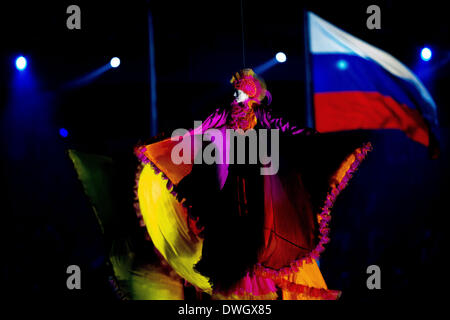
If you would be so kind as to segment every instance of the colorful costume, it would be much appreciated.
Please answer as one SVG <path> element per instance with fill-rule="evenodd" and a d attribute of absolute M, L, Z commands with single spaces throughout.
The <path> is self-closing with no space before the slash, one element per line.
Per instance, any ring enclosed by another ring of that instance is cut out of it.
<path fill-rule="evenodd" d="M 231 146 L 229 139 L 217 140 L 200 146 L 195 144 L 190 155 L 190 163 L 173 163 L 172 152 L 180 141 L 171 138 L 136 148 L 136 153 L 143 164 L 137 178 L 138 213 L 156 249 L 176 273 L 199 290 L 211 294 L 213 299 L 276 299 L 281 290 L 283 299 L 336 299 L 340 293 L 334 290 L 328 290 L 316 262 L 328 241 L 330 210 L 339 194 L 371 147 L 370 143 L 361 143 L 352 139 L 341 141 L 319 134 L 312 129 L 296 127 L 280 118 L 274 117 L 272 112 L 263 102 L 265 97 L 271 99 L 264 82 L 249 69 L 245 69 L 235 75 L 231 81 L 235 88 L 244 92 L 250 98 L 244 103 L 235 102 L 228 108 L 219 108 L 204 121 L 201 126 L 190 131 L 182 137 L 193 139 L 214 128 L 225 137 L 227 129 L 243 130 L 256 129 L 278 129 L 280 134 L 279 154 L 280 158 L 278 171 L 274 174 L 262 175 L 261 170 L 266 166 L 262 163 L 230 164 L 226 161 L 212 165 L 194 162 L 210 144 L 214 146 L 216 159 L 228 160 Z M 253 147 L 248 144 L 246 154 Z M 269 147 L 276 151 L 273 143 Z"/>

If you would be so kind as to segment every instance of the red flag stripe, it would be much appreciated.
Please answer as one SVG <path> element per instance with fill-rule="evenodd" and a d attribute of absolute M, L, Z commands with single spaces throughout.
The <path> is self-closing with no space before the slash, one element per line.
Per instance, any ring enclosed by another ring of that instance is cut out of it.
<path fill-rule="evenodd" d="M 331 132 L 348 130 L 369 129 L 398 129 L 404 131 L 406 135 L 415 141 L 427 146 L 429 145 L 428 127 L 420 113 L 417 111 L 397 102 L 392 98 L 376 92 L 346 91 L 342 92 L 315 93 L 314 98 L 316 129 L 320 132 Z"/>

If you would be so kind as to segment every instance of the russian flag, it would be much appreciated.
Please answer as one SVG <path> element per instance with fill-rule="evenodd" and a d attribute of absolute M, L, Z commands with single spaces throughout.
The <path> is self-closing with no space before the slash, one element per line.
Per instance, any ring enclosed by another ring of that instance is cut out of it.
<path fill-rule="evenodd" d="M 431 132 L 431 126 L 437 125 L 437 112 L 435 103 L 427 90 L 421 82 L 406 66 L 389 54 L 349 34 L 327 22 L 311 12 L 308 12 L 309 46 L 312 59 L 312 70 L 314 97 L 314 109 L 316 129 L 320 132 L 328 132 L 363 129 L 398 129 L 404 131 L 408 137 L 426 146 L 430 146 Z"/>

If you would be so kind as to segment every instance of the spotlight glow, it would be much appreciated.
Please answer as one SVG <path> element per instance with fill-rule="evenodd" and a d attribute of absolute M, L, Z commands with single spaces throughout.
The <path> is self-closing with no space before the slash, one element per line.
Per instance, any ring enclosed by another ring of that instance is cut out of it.
<path fill-rule="evenodd" d="M 16 59 L 15 63 L 17 70 L 21 71 L 25 69 L 27 66 L 27 61 L 25 57 L 21 56 Z"/>
<path fill-rule="evenodd" d="M 111 67 L 116 68 L 120 65 L 120 59 L 117 57 L 113 57 L 110 62 Z"/>
<path fill-rule="evenodd" d="M 65 128 L 61 128 L 59 131 L 60 136 L 64 138 L 66 138 L 68 136 L 68 132 Z"/>
<path fill-rule="evenodd" d="M 339 70 L 344 70 L 348 68 L 348 64 L 346 60 L 341 59 L 337 61 L 336 65 Z"/>
<path fill-rule="evenodd" d="M 427 61 L 431 60 L 432 56 L 432 52 L 428 47 L 424 47 L 421 51 L 421 58 L 423 61 Z"/>
<path fill-rule="evenodd" d="M 287 59 L 286 55 L 282 52 L 278 52 L 275 57 L 278 62 L 280 63 L 284 63 Z"/>

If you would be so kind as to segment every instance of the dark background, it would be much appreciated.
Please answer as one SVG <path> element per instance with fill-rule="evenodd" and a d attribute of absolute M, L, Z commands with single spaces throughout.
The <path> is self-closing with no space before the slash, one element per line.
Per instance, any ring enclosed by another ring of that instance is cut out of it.
<path fill-rule="evenodd" d="M 191 128 L 194 120 L 204 119 L 213 109 L 231 100 L 230 76 L 243 66 L 241 1 L 78 1 L 4 3 L 0 13 L 0 27 L 2 38 L 0 109 L 1 129 L 2 218 L 0 279 L 3 291 L 12 296 L 59 298 L 63 297 L 112 298 L 106 279 L 104 245 L 97 222 L 66 153 L 68 148 L 115 157 L 127 164 L 131 182 L 135 163 L 132 147 L 151 137 L 148 27 L 147 10 L 151 9 L 153 20 L 157 87 L 158 132 L 170 132 L 177 128 Z M 440 126 L 437 130 L 441 144 L 442 154 L 438 160 L 429 160 L 426 148 L 406 138 L 403 133 L 391 130 L 369 132 L 374 150 L 340 198 L 333 213 L 331 241 L 321 259 L 321 269 L 329 288 L 343 291 L 342 299 L 348 301 L 371 301 L 442 296 L 447 283 L 444 238 L 449 210 L 447 205 L 448 183 L 449 82 L 450 28 L 445 7 L 431 1 L 415 4 L 408 1 L 269 1 L 243 0 L 245 67 L 255 67 L 270 59 L 279 51 L 284 51 L 288 58 L 286 63 L 277 65 L 262 74 L 272 94 L 275 111 L 300 124 L 304 124 L 304 100 L 303 8 L 308 9 L 348 32 L 390 53 L 416 72 L 430 91 L 437 104 Z M 114 56 L 120 56 L 121 67 L 108 71 L 84 86 L 67 88 L 67 84 L 106 64 Z M 83 290 L 75 292 L 66 289 L 66 266 L 77 263 L 83 271 Z M 371 291 L 366 288 L 366 267 L 372 264 L 380 265 L 382 289 Z M 366 9 L 372 3 L 381 7 L 382 30 L 368 30 Z M 68 30 L 66 8 L 73 3 L 81 7 L 81 30 Z M 14 60 L 19 53 L 28 57 L 28 69 L 20 75 L 14 67 Z M 433 59 L 428 63 L 420 62 L 419 51 L 426 44 L 433 49 Z M 69 136 L 63 139 L 58 132 L 62 126 L 68 130 Z M 124 197 L 131 197 L 130 190 L 124 193 Z"/>

